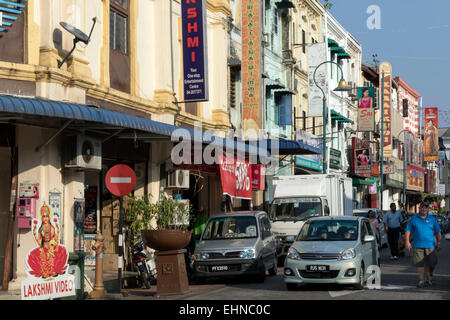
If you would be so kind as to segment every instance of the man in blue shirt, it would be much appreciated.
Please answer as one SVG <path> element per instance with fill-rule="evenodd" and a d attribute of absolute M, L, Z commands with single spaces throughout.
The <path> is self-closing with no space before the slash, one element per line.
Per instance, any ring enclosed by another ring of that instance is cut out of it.
<path fill-rule="evenodd" d="M 428 203 L 422 203 L 420 206 L 420 212 L 412 217 L 406 227 L 405 231 L 406 240 L 405 247 L 408 251 L 412 249 L 412 257 L 411 261 L 412 265 L 418 268 L 419 280 L 418 287 L 423 288 L 426 284 L 431 285 L 431 275 L 437 263 L 437 257 L 436 250 L 440 251 L 441 232 L 439 225 L 435 217 L 428 214 Z M 412 246 L 410 242 L 410 235 L 412 233 L 413 237 Z M 435 237 L 437 237 L 437 243 L 435 243 Z"/>
<path fill-rule="evenodd" d="M 398 246 L 399 238 L 401 230 L 401 223 L 403 222 L 403 218 L 401 213 L 398 209 L 397 211 L 395 203 L 391 203 L 390 208 L 392 209 L 384 216 L 384 222 L 385 230 L 388 236 L 388 240 L 390 248 L 391 254 L 391 260 L 398 260 Z"/>

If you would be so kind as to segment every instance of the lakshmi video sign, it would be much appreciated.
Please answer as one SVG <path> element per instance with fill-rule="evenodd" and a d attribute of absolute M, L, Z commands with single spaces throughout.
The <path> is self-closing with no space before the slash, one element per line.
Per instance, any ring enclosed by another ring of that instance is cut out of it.
<path fill-rule="evenodd" d="M 60 224 L 59 219 L 52 211 L 51 207 L 44 202 L 39 211 L 38 219 L 33 219 L 32 228 L 33 237 L 36 243 L 36 247 L 30 250 L 26 257 L 26 262 L 27 268 L 26 273 L 28 276 L 25 280 L 21 281 L 21 294 L 22 300 L 44 300 L 72 296 L 76 295 L 75 277 L 67 273 L 69 268 L 68 261 L 69 254 L 67 248 L 60 243 Z"/>
<path fill-rule="evenodd" d="M 424 170 L 424 169 L 420 167 L 412 165 L 408 165 L 407 168 L 407 190 L 422 191 L 423 193 L 425 185 Z"/>
<path fill-rule="evenodd" d="M 261 82 L 261 22 L 260 7 L 261 1 L 249 0 L 242 0 L 242 85 L 243 127 L 244 137 L 247 138 L 252 134 L 257 134 L 261 124 L 261 116 L 260 112 L 261 104 L 261 92 L 260 88 Z"/>

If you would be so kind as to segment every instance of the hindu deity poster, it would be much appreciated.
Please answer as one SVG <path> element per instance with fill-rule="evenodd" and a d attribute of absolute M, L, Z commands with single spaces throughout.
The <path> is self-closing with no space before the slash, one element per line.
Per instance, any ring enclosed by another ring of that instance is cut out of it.
<path fill-rule="evenodd" d="M 69 267 L 68 262 L 68 258 L 69 254 L 67 248 L 60 243 L 60 227 L 59 218 L 53 214 L 51 207 L 44 201 L 40 209 L 36 218 L 32 220 L 32 235 L 35 241 L 36 245 L 35 249 L 30 250 L 26 257 L 27 273 L 28 277 L 21 282 L 21 291 L 23 300 L 44 300 L 63 297 L 72 296 L 76 294 L 75 281 L 74 276 L 67 273 Z"/>

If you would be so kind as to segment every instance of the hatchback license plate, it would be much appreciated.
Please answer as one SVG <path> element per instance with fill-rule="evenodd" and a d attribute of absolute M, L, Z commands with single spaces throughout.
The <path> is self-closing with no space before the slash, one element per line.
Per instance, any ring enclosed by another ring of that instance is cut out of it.
<path fill-rule="evenodd" d="M 228 266 L 224 265 L 220 265 L 222 266 L 211 266 L 210 269 L 212 272 L 221 271 L 228 271 Z"/>
<path fill-rule="evenodd" d="M 306 269 L 306 271 L 311 272 L 328 272 L 330 271 L 330 267 L 327 265 L 308 265 Z"/>

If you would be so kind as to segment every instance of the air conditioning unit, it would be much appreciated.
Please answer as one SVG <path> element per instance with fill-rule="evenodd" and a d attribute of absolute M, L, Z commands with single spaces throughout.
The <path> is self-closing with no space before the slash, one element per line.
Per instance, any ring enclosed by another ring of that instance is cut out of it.
<path fill-rule="evenodd" d="M 189 170 L 182 170 L 178 169 L 169 173 L 167 179 L 167 183 L 166 188 L 179 189 L 189 189 L 190 185 L 189 180 Z"/>
<path fill-rule="evenodd" d="M 67 168 L 81 169 L 98 170 L 102 170 L 102 142 L 99 140 L 91 137 L 85 136 L 69 136 L 64 139 L 65 150 L 64 159 L 64 166 Z"/>

